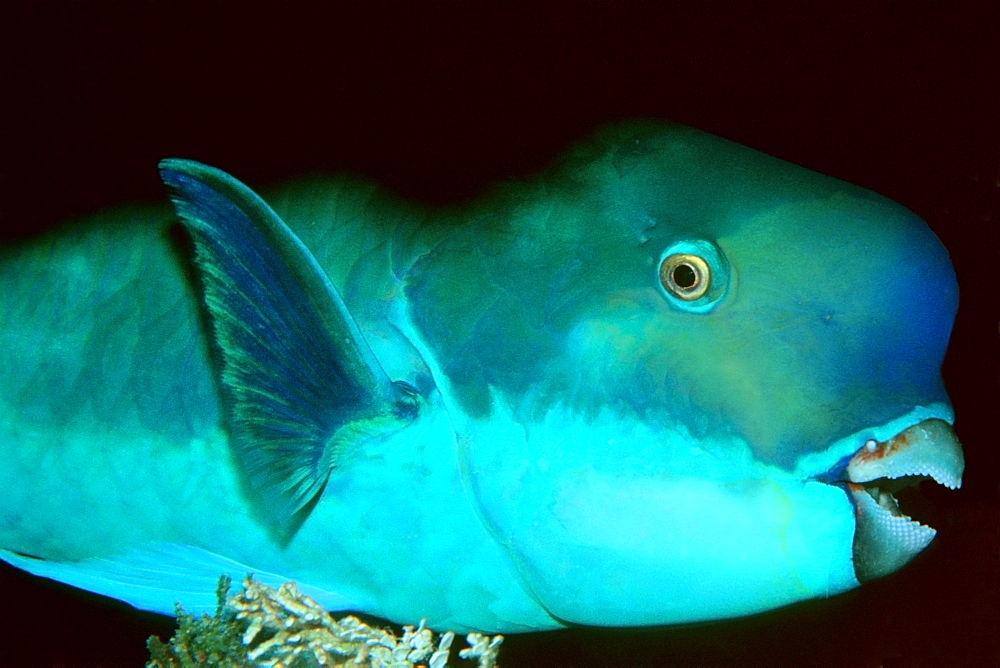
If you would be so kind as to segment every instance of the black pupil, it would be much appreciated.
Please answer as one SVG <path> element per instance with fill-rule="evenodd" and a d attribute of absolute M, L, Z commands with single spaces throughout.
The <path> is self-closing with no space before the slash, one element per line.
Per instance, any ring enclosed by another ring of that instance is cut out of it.
<path fill-rule="evenodd" d="M 691 289 L 697 282 L 697 275 L 693 268 L 687 264 L 681 264 L 674 268 L 672 277 L 675 284 L 682 289 Z"/>

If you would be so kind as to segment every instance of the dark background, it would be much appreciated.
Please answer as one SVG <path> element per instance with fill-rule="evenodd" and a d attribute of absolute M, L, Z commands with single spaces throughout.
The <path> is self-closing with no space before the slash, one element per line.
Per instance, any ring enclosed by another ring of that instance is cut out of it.
<path fill-rule="evenodd" d="M 848 594 L 725 623 L 636 631 L 578 630 L 508 637 L 501 655 L 504 665 L 822 664 L 881 665 L 997 663 L 999 659 L 997 461 L 998 367 L 1000 133 L 998 21 L 986 1 L 947 8 L 927 3 L 722 3 L 644 4 L 568 4 L 369 4 L 257 8 L 225 3 L 207 9 L 186 3 L 5 5 L 0 31 L 0 220 L 6 240 L 32 234 L 56 222 L 125 201 L 165 201 L 154 166 L 164 156 L 191 157 L 224 168 L 257 189 L 306 173 L 347 171 L 372 177 L 402 195 L 430 204 L 453 203 L 476 196 L 494 182 L 528 175 L 598 124 L 634 117 L 662 117 L 685 123 L 883 193 L 922 215 L 951 251 L 961 288 L 961 306 L 944 370 L 967 458 L 965 485 L 958 493 L 930 490 L 930 503 L 921 516 L 941 531 L 933 546 L 904 571 Z M 4 569 L 0 570 L 0 664 L 143 663 L 148 634 L 171 635 L 171 621 Z"/>

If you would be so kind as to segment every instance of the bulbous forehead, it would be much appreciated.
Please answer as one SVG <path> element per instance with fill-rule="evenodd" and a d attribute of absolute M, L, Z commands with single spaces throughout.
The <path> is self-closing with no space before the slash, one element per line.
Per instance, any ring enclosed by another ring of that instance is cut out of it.
<path fill-rule="evenodd" d="M 578 343 L 595 355 L 614 356 L 615 365 L 593 364 L 607 371 L 597 394 L 604 403 L 615 390 L 637 413 L 664 408 L 694 429 L 743 435 L 762 460 L 792 469 L 800 454 L 822 450 L 843 436 L 907 413 L 916 406 L 947 401 L 939 371 L 957 304 L 957 285 L 947 252 L 924 222 L 907 209 L 868 190 L 810 171 L 725 140 L 688 128 L 655 125 L 618 128 L 598 137 L 594 147 L 576 152 L 558 174 L 566 180 L 565 199 L 580 198 L 578 226 L 594 241 L 574 289 L 588 324 L 574 329 Z M 682 312 L 639 292 L 657 287 L 656 266 L 678 239 L 702 241 L 720 250 L 728 270 L 728 291 L 709 312 Z M 615 351 L 597 342 L 580 341 L 581 331 L 596 337 L 612 335 Z"/>

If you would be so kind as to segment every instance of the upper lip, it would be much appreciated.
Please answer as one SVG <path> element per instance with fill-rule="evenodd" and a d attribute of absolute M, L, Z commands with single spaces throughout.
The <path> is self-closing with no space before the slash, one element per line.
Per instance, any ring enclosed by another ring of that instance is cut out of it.
<path fill-rule="evenodd" d="M 846 468 L 846 480 L 855 483 L 867 483 L 881 478 L 895 479 L 907 476 L 926 476 L 951 489 L 960 487 L 964 464 L 962 449 L 949 424 L 941 419 L 927 419 L 908 428 L 882 443 L 870 439 L 853 455 Z"/>

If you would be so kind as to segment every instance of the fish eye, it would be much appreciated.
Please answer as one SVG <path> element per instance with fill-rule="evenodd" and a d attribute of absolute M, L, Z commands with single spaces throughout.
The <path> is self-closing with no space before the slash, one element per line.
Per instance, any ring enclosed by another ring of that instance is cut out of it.
<path fill-rule="evenodd" d="M 708 290 L 711 284 L 711 270 L 707 262 L 699 256 L 687 253 L 675 253 L 665 258 L 662 262 L 660 268 L 660 281 L 665 290 L 672 295 L 684 301 L 693 301 L 702 297 Z"/>
<path fill-rule="evenodd" d="M 662 252 L 658 272 L 659 287 L 670 305 L 677 310 L 692 313 L 708 313 L 728 294 L 733 277 L 730 265 L 723 251 L 714 242 L 704 239 L 682 239 L 671 244 Z"/>

